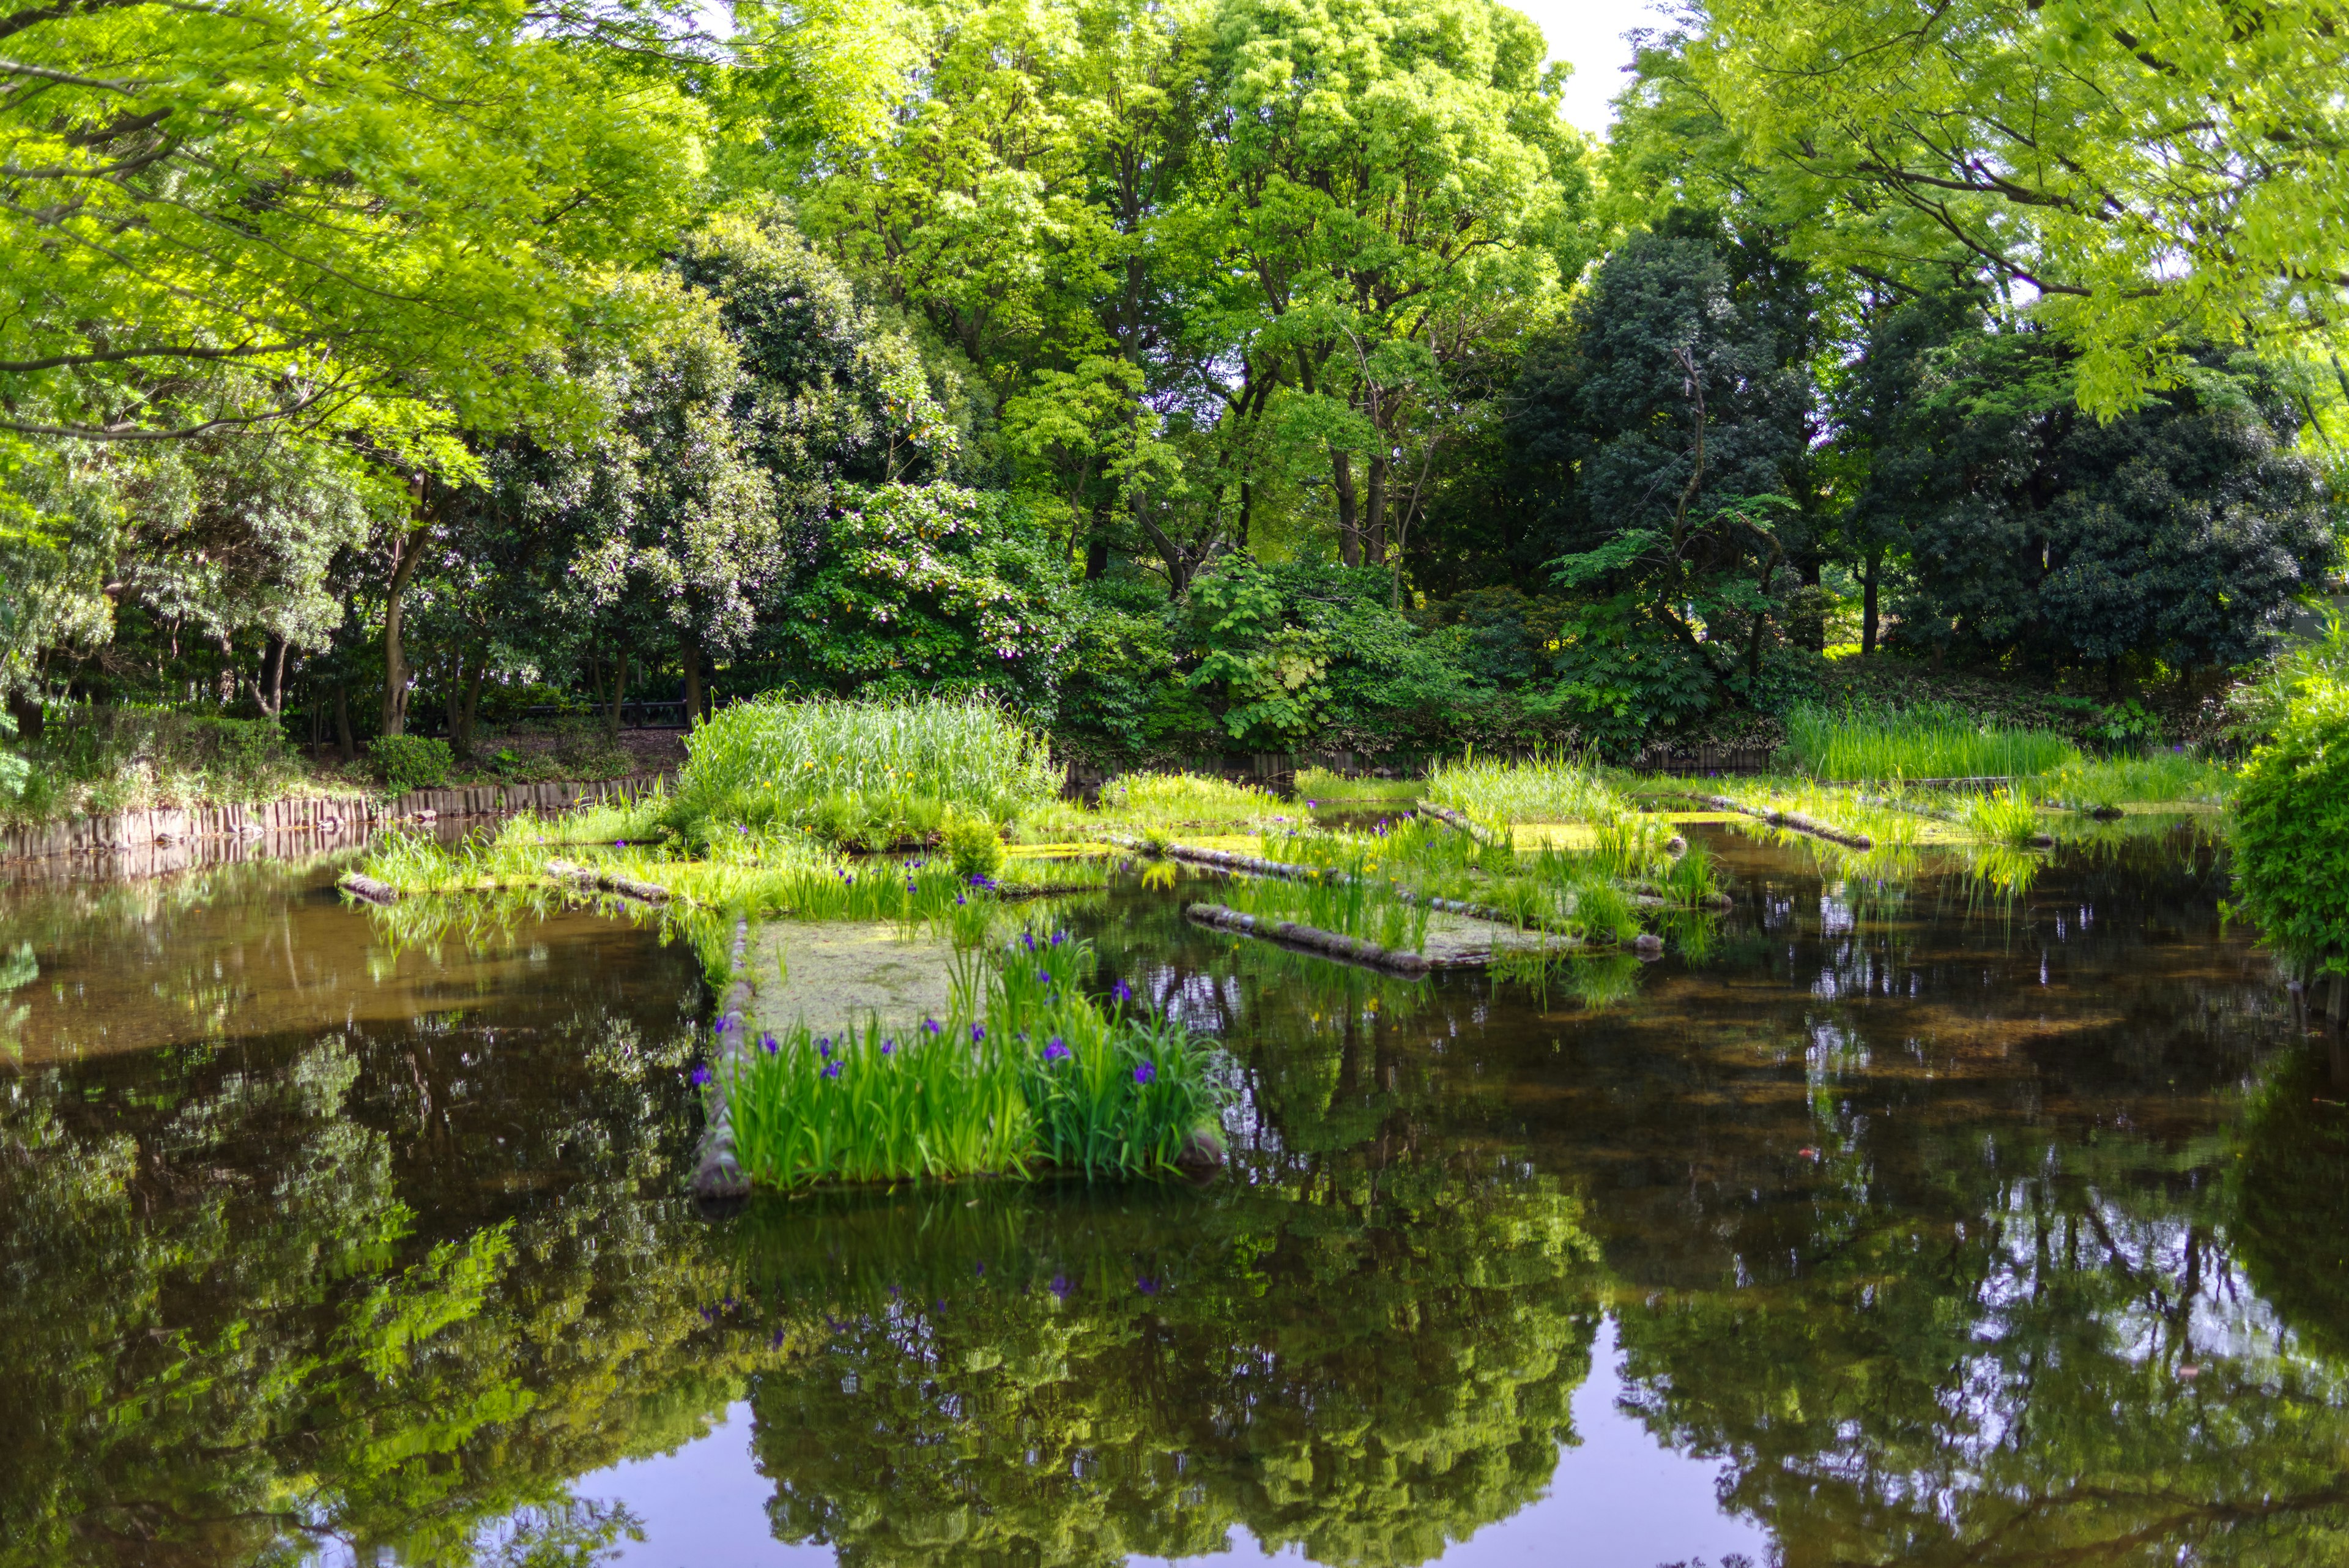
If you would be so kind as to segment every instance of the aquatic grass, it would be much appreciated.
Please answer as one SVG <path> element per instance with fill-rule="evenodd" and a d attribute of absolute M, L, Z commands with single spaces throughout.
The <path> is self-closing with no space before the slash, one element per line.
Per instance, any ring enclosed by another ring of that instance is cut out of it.
<path fill-rule="evenodd" d="M 2026 847 L 2044 835 L 2038 810 L 2026 791 L 2019 788 L 1996 791 L 1986 794 L 1970 796 L 1959 805 L 1956 814 L 1958 824 L 1971 836 L 1985 843 Z"/>
<path fill-rule="evenodd" d="M 1423 797 L 1458 810 L 1477 822 L 1497 824 L 1581 821 L 1622 809 L 1623 802 L 1593 763 L 1568 753 L 1543 753 L 1524 761 L 1477 760 L 1472 751 L 1460 760 L 1439 763 L 1429 774 Z"/>
<path fill-rule="evenodd" d="M 992 703 L 978 697 L 863 700 L 793 699 L 773 693 L 728 707 L 694 731 L 688 742 L 689 756 L 664 819 L 688 840 L 705 839 L 727 826 L 807 826 L 839 844 L 936 831 L 950 810 L 1007 821 L 1053 798 L 1060 784 L 1043 739 Z"/>
<path fill-rule="evenodd" d="M 1060 931 L 1030 930 L 957 969 L 947 1016 L 891 1026 L 875 1020 L 842 1035 L 818 1035 L 803 1024 L 740 1043 L 724 1068 L 739 1158 L 755 1182 L 784 1189 L 826 1181 L 877 1181 L 1024 1173 L 1044 1165 L 1095 1177 L 1143 1175 L 1173 1168 L 1197 1138 L 1213 1136 L 1226 1095 L 1205 1046 L 1177 1023 L 1137 1011 L 1121 987 L 1103 1002 L 1082 989 L 1095 964 L 1091 945 Z"/>
<path fill-rule="evenodd" d="M 1341 774 L 1321 768 L 1305 768 L 1295 774 L 1292 793 L 1299 802 L 1310 805 L 1364 805 L 1406 806 L 1424 794 L 1427 785 L 1416 779 L 1387 779 Z"/>
<path fill-rule="evenodd" d="M 1253 823 L 1283 811 L 1283 802 L 1264 789 L 1210 775 L 1143 772 L 1119 775 L 1104 784 L 1099 793 L 1100 815 L 1134 826 L 1188 826 Z"/>
<path fill-rule="evenodd" d="M 1359 851 L 1323 868 L 1325 874 L 1307 878 L 1238 876 L 1228 880 L 1222 900 L 1237 910 L 1272 919 L 1286 920 L 1373 942 L 1392 950 L 1416 952 L 1424 943 L 1429 910 L 1423 900 L 1404 900 L 1394 882 L 1386 878 L 1381 867 Z"/>
<path fill-rule="evenodd" d="M 2182 753 L 2162 751 L 2140 756 L 2086 760 L 2060 769 L 2043 782 L 2045 798 L 2074 809 L 2091 812 L 2116 809 L 2128 803 L 2223 805 L 2234 786 L 2236 775 L 2229 769 Z"/>
<path fill-rule="evenodd" d="M 1853 708 L 1841 711 L 1804 703 L 1787 714 L 1788 746 L 1801 770 L 1816 779 L 1844 782 L 2034 776 L 2082 763 L 2081 753 L 2069 741 L 2054 732 L 1981 724 L 1947 704 L 1920 704 L 1906 708 Z"/>

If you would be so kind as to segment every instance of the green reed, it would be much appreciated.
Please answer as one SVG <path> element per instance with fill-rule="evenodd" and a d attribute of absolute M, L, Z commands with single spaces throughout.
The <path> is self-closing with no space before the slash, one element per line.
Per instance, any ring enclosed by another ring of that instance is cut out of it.
<path fill-rule="evenodd" d="M 2016 788 L 1968 797 L 1958 805 L 1956 815 L 1959 825 L 1972 836 L 1986 843 L 2026 847 L 2044 833 L 2039 812 L 2026 790 Z"/>
<path fill-rule="evenodd" d="M 1424 791 L 1425 798 L 1452 806 L 1476 820 L 1494 823 L 1551 823 L 1586 820 L 1597 815 L 1621 809 L 1621 801 L 1593 763 L 1568 753 L 1544 753 L 1524 761 L 1477 760 L 1472 752 L 1458 761 L 1440 763 L 1431 770 Z"/>
<path fill-rule="evenodd" d="M 2228 769 L 2184 753 L 2163 751 L 2138 756 L 2089 760 L 2063 768 L 2044 781 L 2046 798 L 2076 809 L 2089 811 L 2116 808 L 2126 803 L 2221 805 L 2231 792 L 2236 776 Z"/>
<path fill-rule="evenodd" d="M 1423 796 L 1428 784 L 1417 779 L 1384 779 L 1345 775 L 1319 768 L 1300 769 L 1295 775 L 1293 792 L 1299 801 L 1310 805 L 1403 806 Z"/>
<path fill-rule="evenodd" d="M 1787 714 L 1788 744 L 1803 771 L 1818 779 L 1841 781 L 2033 776 L 2081 763 L 2081 753 L 2068 740 L 2050 731 L 1980 724 L 1949 704 L 1921 704 L 1907 708 L 1859 708 L 1839 711 L 1806 703 Z"/>
<path fill-rule="evenodd" d="M 805 826 L 839 844 L 884 842 L 935 831 L 954 809 L 1007 821 L 1053 798 L 1060 783 L 1043 740 L 998 707 L 980 699 L 793 700 L 771 694 L 724 709 L 688 739 L 689 758 L 665 821 L 688 839 L 706 839 L 727 826 Z"/>
<path fill-rule="evenodd" d="M 1142 1175 L 1172 1168 L 1195 1136 L 1214 1133 L 1226 1096 L 1208 1049 L 1176 1023 L 1134 1009 L 1122 983 L 1104 1002 L 1082 990 L 1095 961 L 1089 942 L 1032 930 L 957 969 L 947 1016 L 895 1027 L 874 1020 L 841 1036 L 813 1034 L 804 1024 L 738 1044 L 725 1072 L 739 1158 L 756 1183 L 786 1189 L 821 1182 L 937 1179 L 980 1174 L 1019 1175 L 1044 1166 L 1096 1177 Z"/>

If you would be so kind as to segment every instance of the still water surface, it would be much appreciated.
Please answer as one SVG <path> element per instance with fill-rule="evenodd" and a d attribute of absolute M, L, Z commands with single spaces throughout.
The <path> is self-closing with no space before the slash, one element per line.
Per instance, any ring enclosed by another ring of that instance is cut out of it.
<path fill-rule="evenodd" d="M 1802 857 L 1717 836 L 1739 903 L 1710 940 L 1652 966 L 1601 961 L 1537 992 L 1464 976 L 1408 986 L 1186 928 L 1173 896 L 1127 888 L 1064 909 L 1121 977 L 1232 1049 L 1235 1166 L 1209 1188 L 981 1185 L 766 1200 L 713 1218 L 681 1199 L 704 996 L 687 950 L 584 913 L 407 943 L 331 892 L 331 869 L 243 865 L 155 883 L 0 891 L 0 1563 L 1098 1563 L 1195 1558 L 1344 1563 L 2339 1563 L 2349 1552 L 2349 1089 L 2261 957 L 2218 920 L 2224 870 L 2190 838 L 2064 861 L 2007 903 L 1932 877 L 1897 890 L 1825 882 Z"/>

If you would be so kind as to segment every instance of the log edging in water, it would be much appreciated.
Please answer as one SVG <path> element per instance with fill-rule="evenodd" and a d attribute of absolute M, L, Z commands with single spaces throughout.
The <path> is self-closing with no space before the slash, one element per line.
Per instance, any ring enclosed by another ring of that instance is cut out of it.
<path fill-rule="evenodd" d="M 709 1116 L 689 1183 L 694 1197 L 704 1199 L 738 1199 L 748 1196 L 751 1184 L 736 1154 L 728 1087 L 732 1073 L 748 1051 L 746 1012 L 752 990 L 745 968 L 749 934 L 748 917 L 738 917 L 730 966 L 732 974 L 724 1008 L 715 1031 L 716 1041 L 710 1070 Z"/>
<path fill-rule="evenodd" d="M 1163 852 L 1172 858 L 1245 874 L 1296 880 L 1321 879 L 1341 884 L 1354 880 L 1351 874 L 1179 844 L 1168 844 Z M 1521 925 L 1517 917 L 1494 908 L 1441 897 L 1428 897 L 1424 901 L 1431 909 L 1514 926 Z M 1681 908 L 1682 904 L 1659 895 L 1632 890 L 1625 894 L 1634 908 L 1648 909 Z M 1391 884 L 1395 897 L 1406 904 L 1423 901 L 1415 890 Z M 1105 840 L 1123 847 L 1144 851 L 1140 842 L 1112 834 Z M 1733 907 L 1731 898 L 1716 892 L 1707 904 L 1716 909 Z M 1537 920 L 1531 922 L 1554 934 L 1571 934 L 1555 922 Z"/>
<path fill-rule="evenodd" d="M 398 888 L 357 872 L 347 872 L 338 879 L 337 886 L 357 898 L 380 906 L 389 906 L 398 901 L 402 896 Z"/>
<path fill-rule="evenodd" d="M 1484 961 L 1442 963 L 1418 953 L 1399 951 L 1362 940 L 1287 920 L 1274 920 L 1239 911 L 1220 904 L 1195 903 L 1185 907 L 1185 916 L 1195 922 L 1306 950 L 1319 956 L 1349 961 L 1405 976 L 1421 976 L 1438 967 L 1484 967 Z"/>
<path fill-rule="evenodd" d="M 1839 828 L 1797 813 L 1745 805 L 1725 796 L 1712 794 L 1695 794 L 1691 797 L 1714 808 L 1757 818 L 1774 826 L 1780 826 L 1864 851 L 1874 847 L 1874 841 L 1869 836 Z"/>
<path fill-rule="evenodd" d="M 641 880 L 621 877 L 607 870 L 560 860 L 549 860 L 546 864 L 548 873 L 557 878 L 611 892 L 645 903 L 657 904 L 668 902 L 675 896 L 667 888 Z"/>

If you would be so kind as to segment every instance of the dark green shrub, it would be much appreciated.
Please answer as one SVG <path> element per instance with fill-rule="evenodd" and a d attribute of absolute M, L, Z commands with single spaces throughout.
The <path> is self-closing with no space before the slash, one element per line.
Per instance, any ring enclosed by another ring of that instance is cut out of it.
<path fill-rule="evenodd" d="M 369 742 L 370 757 L 379 776 L 389 788 L 400 792 L 438 787 L 446 783 L 454 766 L 454 755 L 448 742 L 436 738 L 404 735 L 378 737 Z"/>
<path fill-rule="evenodd" d="M 2272 740 L 2251 753 L 2233 801 L 2231 833 L 2239 909 L 2260 924 L 2271 946 L 2311 974 L 2349 974 L 2349 682 L 2322 679 L 2307 681 L 2277 726 Z"/>

